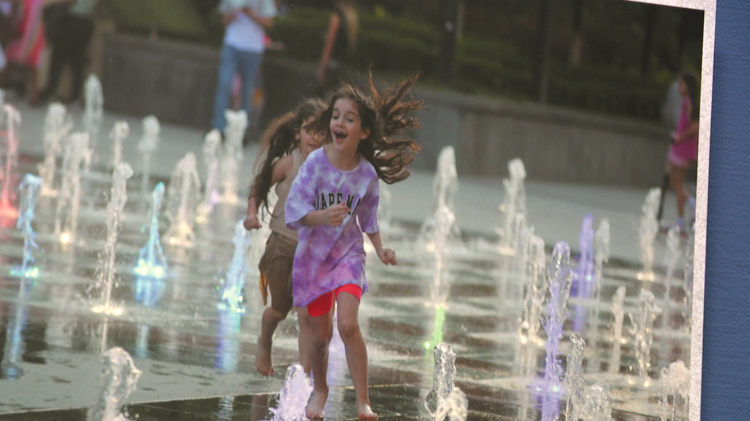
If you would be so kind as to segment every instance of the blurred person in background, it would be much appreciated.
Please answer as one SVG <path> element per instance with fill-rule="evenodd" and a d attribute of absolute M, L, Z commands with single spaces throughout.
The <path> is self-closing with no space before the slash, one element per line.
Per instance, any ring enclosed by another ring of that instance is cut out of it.
<path fill-rule="evenodd" d="M 4 88 L 12 84 L 19 95 L 25 95 L 27 82 L 30 89 L 29 101 L 32 106 L 40 105 L 38 85 L 38 71 L 45 46 L 43 31 L 42 12 L 44 5 L 44 0 L 13 0 L 15 8 L 13 17 L 10 22 L 14 33 L 5 53 L 7 61 L 7 65 L 0 74 L 0 85 Z M 9 79 L 16 79 L 16 70 L 20 76 L 18 83 Z"/>
<path fill-rule="evenodd" d="M 95 24 L 94 19 L 94 13 L 98 0 L 65 0 L 49 7 L 45 11 L 53 7 L 61 8 L 64 4 L 70 7 L 55 13 L 54 21 L 56 28 L 47 31 L 52 50 L 48 79 L 45 87 L 40 94 L 41 102 L 57 96 L 57 91 L 63 69 L 66 65 L 70 67 L 72 76 L 72 85 L 69 97 L 62 100 L 66 103 L 72 103 L 78 101 L 82 93 L 86 66 L 88 48 L 93 36 Z"/>
<path fill-rule="evenodd" d="M 251 103 L 255 89 L 257 76 L 265 49 L 265 31 L 271 28 L 274 18 L 277 14 L 276 4 L 274 0 L 222 0 L 219 6 L 223 22 L 226 27 L 218 73 L 218 82 L 216 91 L 212 127 L 223 132 L 226 126 L 225 111 L 230 108 L 230 102 L 235 74 L 239 74 L 241 82 L 241 109 L 247 111 L 249 118 L 252 114 Z"/>
<path fill-rule="evenodd" d="M 695 198 L 690 196 L 685 185 L 688 167 L 697 160 L 699 121 L 699 84 L 697 78 L 692 73 L 681 73 L 678 80 L 678 89 L 683 101 L 676 129 L 672 134 L 672 145 L 668 153 L 669 165 L 669 175 L 670 185 L 676 196 L 678 217 L 675 224 L 679 227 L 680 231 L 683 236 L 687 235 L 687 228 L 693 222 L 695 214 Z M 686 203 L 690 208 L 689 221 L 685 222 L 685 207 Z"/>
<path fill-rule="evenodd" d="M 320 62 L 316 73 L 317 95 L 322 97 L 337 87 L 346 76 L 344 70 L 344 65 L 354 50 L 359 28 L 358 17 L 355 0 L 335 0 L 335 11 L 331 15 Z"/>

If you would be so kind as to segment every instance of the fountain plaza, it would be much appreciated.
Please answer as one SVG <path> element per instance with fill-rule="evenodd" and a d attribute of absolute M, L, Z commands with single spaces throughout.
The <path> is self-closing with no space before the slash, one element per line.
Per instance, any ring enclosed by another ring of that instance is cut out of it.
<path fill-rule="evenodd" d="M 10 172 L 11 202 L 20 215 L 0 219 L 0 420 L 35 420 L 134 419 L 141 420 L 267 420 L 284 418 L 278 402 L 292 402 L 293 381 L 305 387 L 294 370 L 280 399 L 286 370 L 297 362 L 296 317 L 292 315 L 280 325 L 274 340 L 275 377 L 262 378 L 253 365 L 261 311 L 257 266 L 267 229 L 246 234 L 236 226 L 246 212 L 244 198 L 258 146 L 230 147 L 232 156 L 217 155 L 216 135 L 204 146 L 204 132 L 136 118 L 77 111 L 30 109 L 19 103 L 20 120 L 14 128 L 18 159 Z M 438 173 L 414 170 L 410 179 L 381 191 L 381 224 L 386 243 L 398 252 L 399 265 L 385 267 L 370 253 L 367 268 L 372 291 L 363 298 L 359 321 L 369 350 L 371 401 L 383 420 L 444 418 L 448 412 L 443 405 L 453 383 L 468 399 L 467 413 L 450 412 L 449 419 L 526 420 L 544 419 L 623 420 L 686 419 L 685 368 L 676 361 L 690 362 L 690 336 L 684 275 L 686 241 L 649 232 L 647 190 L 528 181 L 521 162 L 512 165 L 507 179 L 456 177 L 449 151 L 440 159 Z M 325 415 L 332 420 L 355 419 L 354 396 L 340 339 L 333 338 L 328 376 L 332 389 Z M 451 380 L 439 388 L 433 350 L 440 343 L 449 345 Z M 641 243 L 651 239 L 654 272 L 643 274 Z M 45 150 L 53 150 L 59 157 L 50 172 Z M 665 215 L 675 215 L 673 197 L 667 197 Z M 0 163 L 5 163 L 9 143 L 1 140 Z M 221 189 L 238 185 L 239 200 Z M 236 182 L 227 179 L 227 168 L 238 173 Z M 73 145 L 77 135 L 83 143 L 78 153 Z M 1 125 L 8 136 L 6 112 Z M 144 186 L 144 161 L 149 175 Z"/>

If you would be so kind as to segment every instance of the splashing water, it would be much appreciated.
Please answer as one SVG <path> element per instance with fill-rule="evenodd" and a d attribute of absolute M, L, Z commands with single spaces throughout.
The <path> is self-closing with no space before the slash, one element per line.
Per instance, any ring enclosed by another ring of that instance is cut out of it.
<path fill-rule="evenodd" d="M 34 262 L 34 258 L 32 254 L 33 250 L 38 249 L 38 246 L 35 240 L 36 235 L 31 224 L 34 218 L 34 211 L 41 191 L 42 179 L 30 174 L 26 174 L 19 186 L 19 190 L 21 195 L 20 207 L 20 213 L 17 222 L 17 228 L 22 231 L 24 238 L 23 262 L 21 268 L 11 270 L 11 275 L 26 278 L 34 278 L 38 276 L 39 268 L 29 266 Z"/>
<path fill-rule="evenodd" d="M 177 164 L 171 178 L 168 193 L 168 198 L 166 214 L 172 224 L 165 235 L 170 245 L 185 247 L 192 247 L 194 243 L 194 234 L 193 230 L 195 210 L 200 196 L 201 184 L 199 176 L 197 172 L 195 155 L 191 152 L 185 155 Z"/>
<path fill-rule="evenodd" d="M 2 361 L 0 361 L 0 378 L 5 379 L 18 379 L 22 377 L 24 373 L 24 368 L 18 363 L 21 362 L 26 351 L 24 333 L 28 323 L 29 309 L 29 305 L 25 304 L 26 298 L 30 291 L 31 282 L 27 282 L 26 278 L 21 278 L 19 288 L 17 301 L 15 315 L 9 315 L 7 322 L 7 329 L 5 333 L 5 344 L 3 352 Z"/>
<path fill-rule="evenodd" d="M 528 268 L 528 275 L 526 279 L 524 298 L 524 314 L 520 332 L 522 343 L 535 342 L 539 340 L 538 334 L 541 323 L 541 311 L 545 296 L 545 287 L 546 282 L 545 278 L 546 256 L 544 248 L 544 241 L 540 236 L 532 235 L 530 242 Z"/>
<path fill-rule="evenodd" d="M 435 306 L 435 313 L 433 325 L 433 330 L 430 341 L 425 342 L 424 345 L 426 350 L 433 349 L 435 346 L 443 341 L 443 327 L 445 319 L 445 309 L 444 305 L 439 304 Z"/>
<path fill-rule="evenodd" d="M 583 219 L 581 229 L 579 235 L 579 245 L 580 257 L 571 288 L 571 295 L 589 301 L 594 288 L 595 279 L 594 248 L 594 239 L 593 218 L 593 214 L 586 214 Z M 573 331 L 578 332 L 582 332 L 586 327 L 588 316 L 588 308 L 584 306 L 582 302 L 578 301 L 575 306 L 575 311 L 576 315 L 573 320 Z"/>
<path fill-rule="evenodd" d="M 216 360 L 215 367 L 220 369 L 222 374 L 236 372 L 238 364 L 239 358 L 242 354 L 240 348 L 241 342 L 238 336 L 240 331 L 242 319 L 242 314 L 237 312 L 226 309 L 220 309 L 219 314 L 218 339 Z"/>
<path fill-rule="evenodd" d="M 654 253 L 654 241 L 659 229 L 657 214 L 661 192 L 659 188 L 652 188 L 649 192 L 642 207 L 642 216 L 639 227 L 639 242 L 641 249 L 643 269 L 637 276 L 639 280 L 647 281 L 651 281 L 655 280 L 655 275 L 653 271 Z"/>
<path fill-rule="evenodd" d="M 437 170 L 433 182 L 433 193 L 436 200 L 436 208 L 443 206 L 454 209 L 454 198 L 458 188 L 458 180 L 456 166 L 455 152 L 453 146 L 448 146 L 443 148 L 438 158 L 437 165 Z"/>
<path fill-rule="evenodd" d="M 243 226 L 244 219 L 240 219 L 235 226 L 235 231 L 233 242 L 235 248 L 232 261 L 224 279 L 221 282 L 221 301 L 218 306 L 223 309 L 230 309 L 239 313 L 244 313 L 246 310 L 244 293 L 247 274 L 249 269 L 247 257 L 250 246 L 250 233 Z"/>
<path fill-rule="evenodd" d="M 392 219 L 393 215 L 392 206 L 392 194 L 388 185 L 388 184 L 381 180 L 379 180 L 379 192 L 378 217 L 382 235 L 390 229 L 392 225 Z"/>
<path fill-rule="evenodd" d="M 34 219 L 34 209 L 39 198 L 39 195 L 42 188 L 42 178 L 30 174 L 26 174 L 17 189 L 21 194 L 21 202 L 19 205 L 20 212 L 15 226 L 23 233 L 23 262 L 21 267 L 13 267 L 10 271 L 11 276 L 17 276 L 21 278 L 35 278 L 39 276 L 39 268 L 35 266 L 30 266 L 34 261 L 33 251 L 40 248 L 36 241 L 36 234 L 31 224 Z"/>
<path fill-rule="evenodd" d="M 102 387 L 98 401 L 87 413 L 87 421 L 124 421 L 128 419 L 121 412 L 126 399 L 136 389 L 138 380 L 143 373 L 136 368 L 130 355 L 120 347 L 109 349 L 102 357 Z"/>
<path fill-rule="evenodd" d="M 0 218 L 5 218 L 14 219 L 18 217 L 18 210 L 14 208 L 11 202 L 15 197 L 15 193 L 12 191 L 13 185 L 12 181 L 13 169 L 17 166 L 18 148 L 18 140 L 16 134 L 16 127 L 20 124 L 21 118 L 17 110 L 12 106 L 8 104 L 3 107 L 7 129 L 5 136 L 6 143 L 5 152 L 5 159 L 2 170 L 0 172 L 0 178 L 2 182 L 2 190 L 0 193 Z"/>
<path fill-rule="evenodd" d="M 525 215 L 517 215 L 515 227 L 518 234 L 514 240 L 514 256 L 515 270 L 524 281 L 525 275 L 529 262 L 530 255 L 531 239 L 534 234 L 534 227 L 526 225 Z"/>
<path fill-rule="evenodd" d="M 101 83 L 97 77 L 92 74 L 88 78 L 85 84 L 85 108 L 83 120 L 84 130 L 89 134 L 92 144 L 92 149 L 96 146 L 99 132 L 103 117 L 103 96 Z"/>
<path fill-rule="evenodd" d="M 434 216 L 425 220 L 420 230 L 418 242 L 424 246 L 428 251 L 438 253 L 438 249 L 447 245 L 460 244 L 461 240 L 461 232 L 455 220 L 453 204 L 455 195 L 458 189 L 458 181 L 455 163 L 455 153 L 453 148 L 449 146 L 444 148 L 439 155 L 437 167 L 433 181 L 433 196 L 435 201 L 434 210 Z"/>
<path fill-rule="evenodd" d="M 94 312 L 115 315 L 122 314 L 122 309 L 114 307 L 111 302 L 111 295 L 115 281 L 116 269 L 115 265 L 116 255 L 116 246 L 120 220 L 125 206 L 128 200 L 126 186 L 127 180 L 133 175 L 133 171 L 128 163 L 120 163 L 113 172 L 111 195 L 110 202 L 107 208 L 107 234 L 104 252 L 104 260 L 102 274 L 100 280 L 100 284 L 103 289 L 101 304 L 93 309 Z"/>
<path fill-rule="evenodd" d="M 524 285 L 528 282 L 526 274 L 529 265 L 531 240 L 534 233 L 534 227 L 528 227 L 526 224 L 525 215 L 517 215 L 514 231 L 517 235 L 513 242 L 514 257 L 513 262 L 513 269 L 518 279 L 510 281 L 513 277 L 505 275 L 500 289 L 502 296 L 507 300 L 513 302 L 517 302 L 523 299 L 524 291 Z"/>
<path fill-rule="evenodd" d="M 78 216 L 80 206 L 81 186 L 81 175 L 82 165 L 87 166 L 91 159 L 91 151 L 89 147 L 89 135 L 85 133 L 74 133 L 65 148 L 63 160 L 63 169 L 61 189 L 58 195 L 54 228 L 54 233 L 59 236 L 62 243 L 67 243 L 74 240 L 77 232 Z M 62 218 L 65 213 L 64 229 Z"/>
<path fill-rule="evenodd" d="M 576 296 L 582 298 L 590 298 L 595 280 L 594 249 L 594 239 L 595 235 L 593 227 L 593 221 L 594 219 L 592 214 L 587 214 L 583 220 L 579 237 L 580 247 L 580 260 L 576 270 L 574 284 L 576 287 Z"/>
<path fill-rule="evenodd" d="M 649 291 L 642 289 L 639 297 L 641 302 L 640 307 L 640 311 L 636 317 L 631 313 L 628 314 L 633 326 L 630 330 L 631 334 L 634 335 L 634 342 L 636 353 L 636 357 L 638 364 L 638 374 L 642 383 L 647 387 L 650 383 L 648 377 L 648 370 L 650 366 L 650 350 L 653 340 L 653 323 L 657 314 L 661 313 L 661 308 L 656 305 L 654 295 Z"/>
<path fill-rule="evenodd" d="M 447 415 L 449 421 L 465 421 L 468 414 L 468 400 L 464 392 L 457 387 L 454 387 L 448 397 L 447 400 L 448 411 Z"/>
<path fill-rule="evenodd" d="M 507 255 L 512 255 L 513 251 L 512 246 L 512 241 L 516 234 L 514 233 L 513 226 L 517 215 L 521 214 L 526 215 L 526 201 L 524 183 L 526 177 L 526 173 L 523 161 L 519 158 L 511 160 L 508 164 L 510 178 L 502 180 L 505 192 L 503 202 L 500 206 L 500 210 L 504 215 L 504 221 L 503 228 L 499 230 L 500 238 L 500 252 Z"/>
<path fill-rule="evenodd" d="M 203 224 L 208 222 L 208 217 L 213 210 L 214 205 L 219 201 L 219 157 L 222 151 L 221 140 L 221 135 L 219 131 L 215 129 L 206 134 L 203 149 L 203 158 L 207 168 L 207 176 L 203 199 L 197 209 L 197 213 L 196 222 Z"/>
<path fill-rule="evenodd" d="M 570 339 L 570 348 L 567 360 L 567 364 L 565 378 L 565 394 L 567 397 L 565 416 L 565 420 L 578 420 L 581 415 L 581 409 L 584 401 L 583 396 L 585 389 L 585 383 L 583 377 L 583 371 L 582 367 L 585 342 L 577 333 L 572 333 Z"/>
<path fill-rule="evenodd" d="M 432 241 L 433 247 L 432 253 L 435 260 L 433 271 L 433 282 L 431 286 L 431 302 L 436 305 L 446 302 L 448 292 L 447 284 L 443 282 L 445 265 L 448 257 L 449 240 L 452 230 L 455 225 L 455 217 L 452 211 L 445 206 L 441 206 L 437 210 L 434 217 L 434 228 Z"/>
<path fill-rule="evenodd" d="M 448 399 L 454 387 L 454 382 L 456 374 L 455 362 L 456 354 L 447 343 L 440 343 L 435 346 L 434 353 L 434 374 L 432 387 L 426 396 L 425 407 L 432 416 L 433 420 L 443 420 L 450 409 Z"/>
<path fill-rule="evenodd" d="M 679 360 L 670 364 L 668 368 L 663 368 L 660 373 L 661 381 L 661 386 L 663 390 L 662 405 L 662 421 L 673 420 L 677 419 L 677 409 L 681 406 L 687 409 L 689 405 L 690 383 L 690 373 L 683 362 Z M 672 405 L 669 405 L 669 396 L 673 397 Z"/>
<path fill-rule="evenodd" d="M 680 257 L 680 233 L 679 227 L 674 226 L 669 229 L 667 237 L 667 250 L 665 258 L 666 270 L 666 289 L 663 301 L 663 308 L 668 309 L 671 307 L 670 296 L 672 284 L 676 267 Z"/>
<path fill-rule="evenodd" d="M 535 385 L 537 390 L 543 394 L 542 415 L 542 421 L 553 421 L 558 415 L 560 410 L 559 405 L 559 399 L 563 392 L 561 382 L 563 370 L 559 358 L 559 343 L 563 336 L 563 324 L 568 315 L 567 306 L 573 274 L 569 266 L 570 248 L 565 242 L 558 242 L 554 247 L 551 260 L 547 267 L 547 274 L 550 296 L 546 309 L 547 314 L 543 321 L 543 325 L 548 338 L 546 347 L 545 370 L 543 379 Z"/>
<path fill-rule="evenodd" d="M 122 159 L 122 143 L 129 135 L 129 127 L 127 123 L 123 121 L 117 121 L 115 125 L 110 133 L 110 137 L 113 141 L 112 148 L 112 168 L 116 168 L 120 163 Z"/>
<path fill-rule="evenodd" d="M 438 208 L 432 221 L 431 242 L 433 247 L 432 252 L 434 258 L 433 277 L 433 281 L 430 287 L 431 300 L 430 303 L 435 309 L 435 318 L 433 326 L 433 332 L 430 341 L 425 343 L 425 348 L 429 349 L 436 346 L 442 342 L 443 324 L 445 317 L 445 305 L 449 292 L 449 284 L 444 280 L 446 262 L 448 255 L 449 239 L 456 226 L 454 213 L 445 205 L 438 206 Z"/>
<path fill-rule="evenodd" d="M 38 166 L 39 172 L 42 178 L 42 190 L 41 195 L 55 197 L 58 193 L 54 188 L 54 182 L 56 170 L 57 158 L 62 152 L 62 143 L 72 128 L 72 123 L 66 121 L 66 109 L 61 103 L 52 103 L 49 107 L 45 118 L 44 129 L 44 143 L 45 157 L 43 163 Z"/>
<path fill-rule="evenodd" d="M 693 286 L 693 270 L 694 248 L 694 236 L 691 236 L 686 247 L 686 255 L 684 267 L 684 273 L 683 288 L 685 292 L 685 308 L 683 314 L 685 322 L 683 328 L 690 333 L 692 324 L 692 308 Z"/>
<path fill-rule="evenodd" d="M 613 297 L 612 311 L 614 319 L 613 326 L 613 348 L 609 369 L 610 373 L 619 373 L 620 363 L 621 346 L 623 342 L 622 332 L 624 317 L 624 300 L 626 292 L 626 286 L 619 286 Z"/>
<path fill-rule="evenodd" d="M 158 119 L 154 115 L 143 118 L 143 129 L 144 133 L 137 146 L 138 151 L 142 156 L 142 168 L 141 191 L 141 197 L 147 198 L 150 187 L 150 163 L 152 155 L 158 146 L 159 142 L 160 126 Z"/>
<path fill-rule="evenodd" d="M 140 250 L 138 262 L 135 272 L 139 276 L 159 279 L 165 276 L 168 269 L 167 261 L 160 241 L 159 230 L 159 215 L 165 189 L 164 184 L 160 182 L 154 189 L 152 196 L 152 203 L 149 215 L 149 238 L 147 244 Z"/>
<path fill-rule="evenodd" d="M 610 421 L 612 418 L 612 406 L 609 385 L 602 383 L 596 383 L 587 387 L 583 395 L 583 400 L 581 409 L 579 415 L 583 421 Z"/>
<path fill-rule="evenodd" d="M 282 387 L 278 401 L 278 407 L 269 409 L 274 415 L 271 421 L 303 421 L 307 420 L 304 412 L 313 389 L 312 381 L 306 375 L 301 365 L 295 364 L 288 367 L 284 386 Z"/>
<path fill-rule="evenodd" d="M 223 193 L 222 198 L 222 202 L 232 204 L 238 202 L 238 186 L 239 166 L 243 158 L 243 140 L 248 123 L 248 117 L 244 110 L 236 111 L 227 110 L 225 114 L 226 116 L 227 126 L 225 130 L 226 139 L 225 148 L 225 152 L 221 168 Z"/>
<path fill-rule="evenodd" d="M 594 305 L 591 317 L 590 336 L 590 345 L 596 347 L 598 343 L 599 309 L 601 299 L 603 263 L 608 262 L 610 254 L 610 226 L 607 218 L 602 218 L 595 234 L 594 241 L 594 271 L 593 296 Z"/>

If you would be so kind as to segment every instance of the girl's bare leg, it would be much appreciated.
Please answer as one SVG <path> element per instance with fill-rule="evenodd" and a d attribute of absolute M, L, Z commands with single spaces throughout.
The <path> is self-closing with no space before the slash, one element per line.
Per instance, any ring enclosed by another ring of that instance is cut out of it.
<path fill-rule="evenodd" d="M 309 353 L 314 386 L 313 393 L 306 408 L 306 416 L 311 419 L 323 419 L 325 404 L 327 400 L 329 390 L 326 377 L 327 373 L 328 351 L 333 332 L 332 325 L 332 317 L 333 313 L 332 309 L 328 314 L 318 317 L 309 317 L 310 326 Z M 303 310 L 307 313 L 307 308 Z"/>
<path fill-rule="evenodd" d="M 306 308 L 297 308 L 299 327 L 299 336 L 298 341 L 300 366 L 302 366 L 306 375 L 310 376 L 311 370 L 311 360 L 310 349 L 311 331 L 310 320 L 311 318 L 308 313 Z"/>
<path fill-rule="evenodd" d="M 269 305 L 264 311 L 262 315 L 261 330 L 261 334 L 258 336 L 255 362 L 256 368 L 261 375 L 267 376 L 275 374 L 272 363 L 271 353 L 272 349 L 272 341 L 273 335 L 279 323 L 285 319 L 287 315 L 279 312 Z"/>
<path fill-rule="evenodd" d="M 670 179 L 672 186 L 671 186 L 676 196 L 677 202 L 677 210 L 679 218 L 684 218 L 684 210 L 688 195 L 685 185 L 686 173 L 686 169 L 684 168 L 678 167 L 670 163 Z"/>
<path fill-rule="evenodd" d="M 355 296 L 349 293 L 343 292 L 337 297 L 338 311 L 338 327 L 341 338 L 345 346 L 347 361 L 354 386 L 356 395 L 356 406 L 360 420 L 373 421 L 378 419 L 378 415 L 372 411 L 369 398 L 368 383 L 368 375 L 367 350 L 358 322 L 358 311 L 360 302 Z"/>

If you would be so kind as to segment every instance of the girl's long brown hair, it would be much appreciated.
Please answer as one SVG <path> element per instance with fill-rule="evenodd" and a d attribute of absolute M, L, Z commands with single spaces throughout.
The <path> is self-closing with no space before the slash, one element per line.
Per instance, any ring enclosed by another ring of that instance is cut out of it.
<path fill-rule="evenodd" d="M 410 173 L 407 167 L 414 159 L 413 155 L 421 149 L 420 145 L 403 133 L 407 130 L 412 130 L 420 127 L 418 120 L 409 114 L 423 107 L 423 101 L 413 100 L 404 101 L 403 97 L 414 86 L 419 76 L 415 74 L 401 81 L 381 94 L 376 90 L 370 74 L 369 83 L 370 97 L 365 96 L 362 92 L 350 85 L 345 85 L 334 94 L 327 109 L 320 114 L 318 118 L 309 125 L 310 130 L 323 133 L 330 139 L 330 123 L 336 101 L 343 98 L 352 100 L 358 107 L 362 130 L 371 130 L 368 138 L 361 140 L 357 151 L 374 166 L 379 178 L 389 185 L 409 178 Z"/>
<path fill-rule="evenodd" d="M 699 89 L 700 89 L 697 77 L 693 73 L 687 72 L 682 72 L 679 77 L 682 79 L 686 86 L 688 91 L 688 95 L 691 101 L 691 112 L 690 119 L 694 122 L 698 121 L 700 112 L 699 93 Z"/>
<path fill-rule="evenodd" d="M 273 173 L 273 165 L 277 159 L 289 154 L 298 146 L 297 136 L 303 124 L 308 118 L 317 116 L 326 107 L 326 103 L 319 99 L 306 99 L 293 111 L 285 114 L 273 121 L 263 135 L 261 149 L 256 160 L 255 167 L 257 175 L 250 188 L 250 195 L 255 197 L 258 208 L 268 211 L 268 194 L 270 190 Z"/>

